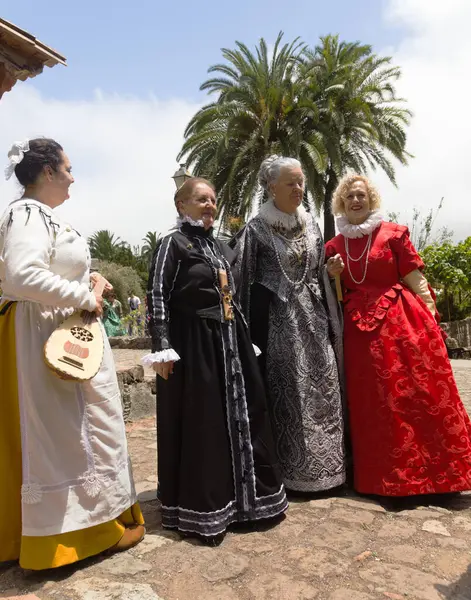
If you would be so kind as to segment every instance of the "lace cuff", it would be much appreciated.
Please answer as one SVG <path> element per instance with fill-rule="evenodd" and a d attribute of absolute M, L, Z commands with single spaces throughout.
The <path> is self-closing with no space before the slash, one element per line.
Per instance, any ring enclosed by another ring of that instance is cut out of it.
<path fill-rule="evenodd" d="M 145 366 L 151 367 L 155 363 L 163 363 L 171 361 L 175 362 L 181 359 L 174 349 L 166 349 L 161 351 L 148 354 L 141 358 L 141 363 Z"/>

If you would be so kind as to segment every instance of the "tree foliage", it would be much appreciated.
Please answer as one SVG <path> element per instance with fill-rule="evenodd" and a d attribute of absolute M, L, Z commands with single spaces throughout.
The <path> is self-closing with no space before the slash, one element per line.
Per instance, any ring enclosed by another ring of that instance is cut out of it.
<path fill-rule="evenodd" d="M 401 72 L 391 64 L 391 58 L 375 56 L 370 46 L 339 41 L 338 36 L 324 36 L 313 50 L 297 39 L 290 43 L 282 43 L 283 34 L 279 33 L 271 56 L 263 38 L 253 53 L 244 43 L 237 42 L 235 49 L 222 49 L 224 61 L 211 67 L 208 72 L 215 75 L 202 84 L 201 89 L 215 96 L 215 100 L 198 111 L 191 120 L 185 131 L 185 141 L 178 159 L 186 158 L 188 164 L 193 166 L 195 175 L 207 177 L 213 181 L 218 191 L 223 224 L 227 225 L 231 217 L 246 219 L 259 201 L 263 200 L 257 181 L 257 174 L 264 158 L 273 153 L 299 158 L 307 177 L 307 191 L 305 203 L 324 213 L 326 240 L 334 233 L 330 207 L 331 197 L 338 180 L 348 168 L 364 173 L 369 168 L 382 168 L 394 183 L 393 157 L 405 165 L 408 158 L 405 129 L 411 114 L 396 95 L 394 85 Z"/>
<path fill-rule="evenodd" d="M 419 209 L 415 207 L 413 208 L 412 223 L 405 223 L 409 230 L 412 243 L 420 254 L 427 246 L 432 245 L 439 246 L 451 241 L 453 237 L 453 231 L 446 227 L 441 227 L 435 231 L 434 228 L 439 214 L 443 206 L 444 198 L 442 198 L 439 203 L 436 209 L 431 209 L 424 216 Z M 388 218 L 390 222 L 401 223 L 401 216 L 399 212 L 388 212 Z"/>
<path fill-rule="evenodd" d="M 437 292 L 437 306 L 444 319 L 448 321 L 461 319 L 471 316 L 471 237 L 455 245 L 448 241 L 444 243 L 429 245 L 422 251 L 421 255 L 426 266 L 425 273 L 431 285 Z"/>
<path fill-rule="evenodd" d="M 148 267 L 150 267 L 153 256 L 159 242 L 161 235 L 154 231 L 149 231 L 143 239 L 143 245 L 140 253 L 142 258 L 144 259 Z"/>
<path fill-rule="evenodd" d="M 121 303 L 125 312 L 129 312 L 128 301 L 129 295 L 133 292 L 142 299 L 146 288 L 139 273 L 131 267 L 121 265 L 116 263 L 98 260 L 96 269 L 113 285 L 114 291 L 118 299 Z"/>
<path fill-rule="evenodd" d="M 161 236 L 154 231 L 149 231 L 143 239 L 143 247 L 137 246 L 132 247 L 127 242 L 122 240 L 113 233 L 107 230 L 101 230 L 94 233 L 88 240 L 92 258 L 130 268 L 136 272 L 139 277 L 141 288 L 146 289 L 148 273 L 153 254 Z"/>
<path fill-rule="evenodd" d="M 107 230 L 101 230 L 96 232 L 87 240 L 90 248 L 91 256 L 98 259 L 111 262 L 115 260 L 117 256 L 122 249 L 125 242 L 122 241 L 111 232 Z"/>
<path fill-rule="evenodd" d="M 297 39 L 290 44 L 282 44 L 282 36 L 278 35 L 271 58 L 266 42 L 262 39 L 254 55 L 245 44 L 237 41 L 235 50 L 225 48 L 221 51 L 226 62 L 211 66 L 207 72 L 215 75 L 203 83 L 200 89 L 216 96 L 216 100 L 200 109 L 191 120 L 185 131 L 185 142 L 178 158 L 185 156 L 188 164 L 192 164 L 195 175 L 208 177 L 214 182 L 219 194 L 219 203 L 226 224 L 231 217 L 246 217 L 260 196 L 257 186 L 257 174 L 261 163 L 266 156 L 275 153 L 298 157 L 303 142 L 309 167 L 317 161 L 323 169 L 325 150 L 319 136 L 314 136 L 309 140 L 302 140 L 300 134 L 302 115 L 316 109 L 308 99 L 301 100 L 302 93 L 296 72 L 303 46 Z"/>
<path fill-rule="evenodd" d="M 406 127 L 410 122 L 411 113 L 404 105 L 404 100 L 397 97 L 394 84 L 400 78 L 400 69 L 392 65 L 390 57 L 380 57 L 373 53 L 370 45 L 340 41 L 338 36 L 329 35 L 321 38 L 315 49 L 306 51 L 305 65 L 310 94 L 319 106 L 321 131 L 328 151 L 327 167 L 321 175 L 322 183 L 322 206 L 324 214 L 324 234 L 326 241 L 334 235 L 334 221 L 330 211 L 332 195 L 341 176 L 348 170 L 363 173 L 380 167 L 395 185 L 395 172 L 392 158 L 406 165 L 410 155 L 406 150 Z"/>
<path fill-rule="evenodd" d="M 412 243 L 421 256 L 425 264 L 425 273 L 430 284 L 437 293 L 437 308 L 443 319 L 449 321 L 461 319 L 471 315 L 471 237 L 457 244 L 452 243 L 453 232 L 445 226 L 436 229 L 435 224 L 445 201 L 442 197 L 436 209 L 430 209 L 425 215 L 417 208 L 413 208 L 412 219 L 411 223 L 403 223 L 408 226 Z M 400 213 L 391 211 L 388 215 L 389 220 L 397 223 L 402 222 Z"/>

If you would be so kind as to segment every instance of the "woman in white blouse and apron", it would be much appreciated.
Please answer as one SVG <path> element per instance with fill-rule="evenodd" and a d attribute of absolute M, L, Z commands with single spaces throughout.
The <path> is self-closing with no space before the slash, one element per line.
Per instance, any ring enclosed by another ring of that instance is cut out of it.
<path fill-rule="evenodd" d="M 9 205 L 0 221 L 0 285 L 3 295 L 0 301 L 0 380 L 2 384 L 0 431 L 0 562 L 18 560 L 23 568 L 37 570 L 63 566 L 102 552 L 124 550 L 138 543 L 144 535 L 143 519 L 136 497 L 127 448 L 120 396 L 111 349 L 104 334 L 104 358 L 98 374 L 91 380 L 83 383 L 61 380 L 47 368 L 43 355 L 44 344 L 58 325 L 77 308 L 101 314 L 103 299 L 90 291 L 90 256 L 86 240 L 70 226 L 57 217 L 53 210 L 69 198 L 69 187 L 74 181 L 69 160 L 59 143 L 49 139 L 36 139 L 14 144 L 9 154 L 10 163 L 6 171 L 7 178 L 14 174 L 24 189 L 24 196 Z"/>

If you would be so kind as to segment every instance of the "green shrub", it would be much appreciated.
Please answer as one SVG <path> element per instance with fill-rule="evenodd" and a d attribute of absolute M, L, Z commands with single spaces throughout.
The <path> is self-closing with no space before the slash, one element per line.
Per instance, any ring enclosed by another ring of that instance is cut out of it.
<path fill-rule="evenodd" d="M 137 271 L 130 267 L 104 261 L 96 261 L 96 268 L 100 274 L 108 280 L 113 286 L 117 299 L 121 302 L 125 313 L 129 313 L 128 299 L 132 290 L 140 299 L 144 305 L 144 291 L 142 282 L 142 278 Z"/>

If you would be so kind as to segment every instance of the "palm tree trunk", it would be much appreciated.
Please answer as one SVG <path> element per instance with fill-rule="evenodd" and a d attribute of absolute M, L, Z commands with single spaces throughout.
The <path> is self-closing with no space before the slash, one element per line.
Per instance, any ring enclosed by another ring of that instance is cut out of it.
<path fill-rule="evenodd" d="M 324 222 L 324 241 L 327 242 L 335 236 L 335 226 L 334 217 L 331 210 L 331 206 L 333 193 L 337 184 L 337 179 L 333 170 L 330 166 L 327 172 L 327 181 L 325 190 L 323 206 Z"/>
<path fill-rule="evenodd" d="M 303 198 L 303 205 L 307 212 L 310 212 L 311 208 L 309 200 L 308 192 L 306 188 L 304 189 Z"/>

